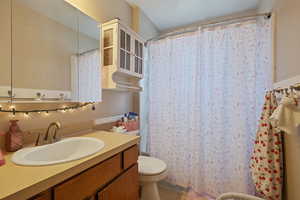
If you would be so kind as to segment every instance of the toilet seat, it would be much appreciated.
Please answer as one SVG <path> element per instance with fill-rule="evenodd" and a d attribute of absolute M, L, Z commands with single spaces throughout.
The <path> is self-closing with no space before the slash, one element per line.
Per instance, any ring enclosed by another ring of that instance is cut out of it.
<path fill-rule="evenodd" d="M 138 164 L 139 172 L 141 175 L 148 176 L 152 176 L 160 174 L 166 171 L 167 167 L 166 163 L 161 160 L 160 160 L 156 158 L 144 156 L 139 156 L 138 160 Z"/>

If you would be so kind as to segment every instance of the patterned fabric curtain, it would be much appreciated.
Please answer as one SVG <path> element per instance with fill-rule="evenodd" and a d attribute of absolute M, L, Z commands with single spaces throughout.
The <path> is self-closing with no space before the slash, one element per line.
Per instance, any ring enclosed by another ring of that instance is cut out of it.
<path fill-rule="evenodd" d="M 271 48 L 271 29 L 269 19 L 260 24 L 255 20 L 234 24 L 201 29 L 197 32 L 182 35 L 150 43 L 149 72 L 149 129 L 148 140 L 149 150 L 152 155 L 165 161 L 169 169 L 168 181 L 174 184 L 186 187 L 190 187 L 200 194 L 208 194 L 212 196 L 217 196 L 225 192 L 241 192 L 251 194 L 255 194 L 255 189 L 251 179 L 251 174 L 249 168 L 251 155 L 255 138 L 258 117 L 260 113 L 265 90 L 271 86 L 272 81 Z"/>
<path fill-rule="evenodd" d="M 282 197 L 283 169 L 283 158 L 281 130 L 277 127 L 271 122 L 270 118 L 277 107 L 277 103 L 276 96 L 272 93 L 268 92 L 265 98 L 265 103 L 263 107 L 263 110 L 255 142 L 255 146 L 251 160 L 251 168 L 253 180 L 255 184 L 257 191 L 265 198 L 269 200 L 280 200 Z"/>

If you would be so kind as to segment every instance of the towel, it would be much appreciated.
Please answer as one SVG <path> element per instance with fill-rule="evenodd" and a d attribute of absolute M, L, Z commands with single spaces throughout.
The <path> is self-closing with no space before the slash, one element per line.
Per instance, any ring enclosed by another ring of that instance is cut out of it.
<path fill-rule="evenodd" d="M 300 112 L 299 101 L 297 98 L 289 97 L 283 97 L 279 105 L 275 110 L 271 116 L 270 119 L 273 125 L 278 127 L 281 130 L 288 134 L 295 134 L 300 133 L 299 131 L 300 125 Z"/>

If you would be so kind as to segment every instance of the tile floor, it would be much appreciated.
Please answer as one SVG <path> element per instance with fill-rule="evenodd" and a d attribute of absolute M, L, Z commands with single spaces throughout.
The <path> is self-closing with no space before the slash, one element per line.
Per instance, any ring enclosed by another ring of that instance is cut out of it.
<path fill-rule="evenodd" d="M 183 190 L 179 188 L 171 187 L 167 185 L 163 184 L 159 184 L 159 191 L 161 199 L 162 200 L 207 200 L 207 199 L 199 197 L 197 198 L 193 198 L 191 199 L 186 196 L 188 196 L 186 192 Z"/>
<path fill-rule="evenodd" d="M 161 199 L 162 200 L 182 200 L 183 195 L 184 197 L 184 192 L 180 192 L 173 189 L 168 188 L 160 186 L 159 187 L 159 191 Z"/>

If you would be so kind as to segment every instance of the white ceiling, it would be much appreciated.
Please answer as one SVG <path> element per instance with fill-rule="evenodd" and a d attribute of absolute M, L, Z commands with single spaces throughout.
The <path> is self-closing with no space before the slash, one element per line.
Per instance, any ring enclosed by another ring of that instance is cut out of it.
<path fill-rule="evenodd" d="M 131 4 L 138 5 L 149 18 L 150 18 L 160 31 L 178 27 L 194 23 L 203 20 L 211 18 L 223 16 L 248 10 L 257 8 L 260 0 L 126 0 Z"/>

